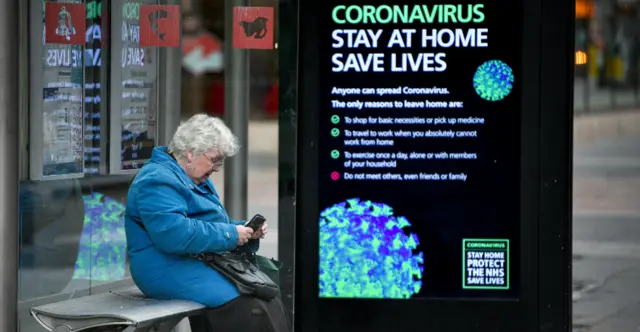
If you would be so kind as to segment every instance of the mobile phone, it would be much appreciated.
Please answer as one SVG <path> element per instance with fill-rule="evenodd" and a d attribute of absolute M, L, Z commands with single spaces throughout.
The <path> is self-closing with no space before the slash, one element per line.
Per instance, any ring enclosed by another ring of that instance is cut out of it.
<path fill-rule="evenodd" d="M 253 216 L 253 218 L 243 225 L 246 227 L 252 228 L 254 232 L 258 231 L 262 226 L 266 220 L 266 218 L 259 214 L 257 214 Z"/>

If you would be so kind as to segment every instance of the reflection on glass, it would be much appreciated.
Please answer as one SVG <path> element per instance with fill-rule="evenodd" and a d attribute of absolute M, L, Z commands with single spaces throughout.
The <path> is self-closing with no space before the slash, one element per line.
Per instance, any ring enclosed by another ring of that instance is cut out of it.
<path fill-rule="evenodd" d="M 126 242 L 124 226 L 124 217 L 125 205 L 113 198 L 100 193 L 95 192 L 91 194 L 83 196 L 84 206 L 84 225 L 81 233 L 78 257 L 75 266 L 74 279 L 89 279 L 95 281 L 116 281 L 124 278 L 127 274 L 126 257 Z"/>
<path fill-rule="evenodd" d="M 80 179 L 57 178 L 51 181 L 22 181 L 20 185 L 20 301 L 89 289 L 102 283 L 120 280 L 128 276 L 124 230 L 124 203 L 129 182 L 115 181 L 106 183 L 99 177 L 86 176 Z M 100 175 L 100 165 L 105 163 L 101 138 L 109 133 L 100 133 L 106 126 L 101 121 L 101 89 L 108 76 L 101 75 L 102 31 L 101 22 L 102 0 L 84 1 L 87 11 L 85 45 L 59 45 L 42 43 L 41 53 L 32 54 L 34 60 L 43 66 L 42 76 L 43 94 L 41 115 L 36 112 L 29 115 L 35 119 L 42 117 L 43 152 L 43 174 L 48 175 L 82 174 Z M 31 22 L 31 29 L 44 31 L 44 15 L 42 21 L 36 20 Z M 21 320 L 21 331 L 36 331 L 27 323 L 36 322 L 29 318 L 24 325 Z M 113 66 L 117 71 L 121 63 L 117 58 Z"/>
<path fill-rule="evenodd" d="M 61 45 L 45 44 L 43 58 L 44 65 L 43 76 L 44 87 L 43 92 L 43 175 L 59 175 L 79 173 L 83 173 L 83 118 L 82 114 L 83 84 L 82 47 L 78 45 Z"/>
<path fill-rule="evenodd" d="M 140 47 L 139 9 L 141 4 L 154 4 L 153 0 L 135 1 L 124 1 L 122 12 L 123 16 L 122 28 L 122 45 L 121 56 L 122 77 L 121 120 L 122 127 L 121 150 L 121 170 L 138 169 L 150 158 L 152 149 L 155 145 L 157 102 L 157 65 L 156 61 L 158 52 L 156 48 Z"/>
<path fill-rule="evenodd" d="M 79 253 L 78 240 L 83 227 L 83 220 L 84 212 L 80 182 L 76 179 L 63 179 L 52 181 L 20 182 L 20 215 L 21 237 L 20 260 L 20 289 L 19 296 L 20 300 L 24 300 L 61 293 L 68 287 L 73 276 L 75 264 Z"/>
<path fill-rule="evenodd" d="M 101 69 L 102 63 L 101 59 L 102 49 L 102 22 L 101 18 L 102 0 L 92 1 L 86 3 L 87 13 L 85 59 L 84 64 L 85 68 L 84 113 L 84 162 L 86 174 L 99 174 L 102 153 L 100 148 L 101 136 Z"/>

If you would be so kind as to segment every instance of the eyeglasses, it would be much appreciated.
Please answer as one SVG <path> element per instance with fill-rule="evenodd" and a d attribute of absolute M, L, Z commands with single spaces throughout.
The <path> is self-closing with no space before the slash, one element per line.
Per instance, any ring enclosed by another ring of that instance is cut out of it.
<path fill-rule="evenodd" d="M 213 168 L 219 168 L 223 166 L 224 164 L 224 159 L 218 160 L 220 161 L 214 161 L 213 159 L 206 155 L 203 156 L 211 163 L 211 164 Z"/>

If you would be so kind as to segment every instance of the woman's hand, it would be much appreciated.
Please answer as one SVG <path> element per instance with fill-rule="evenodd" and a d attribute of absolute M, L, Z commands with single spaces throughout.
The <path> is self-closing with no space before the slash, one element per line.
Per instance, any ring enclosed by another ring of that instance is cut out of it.
<path fill-rule="evenodd" d="M 251 239 L 264 239 L 265 236 L 267 232 L 268 224 L 265 222 L 264 222 L 261 228 L 257 230 L 257 231 L 253 233 Z"/>
<path fill-rule="evenodd" d="M 237 241 L 238 246 L 242 246 L 248 242 L 249 240 L 253 238 L 254 234 L 253 230 L 251 228 L 242 226 L 243 225 L 238 225 L 240 226 L 236 226 L 238 235 L 238 243 Z"/>

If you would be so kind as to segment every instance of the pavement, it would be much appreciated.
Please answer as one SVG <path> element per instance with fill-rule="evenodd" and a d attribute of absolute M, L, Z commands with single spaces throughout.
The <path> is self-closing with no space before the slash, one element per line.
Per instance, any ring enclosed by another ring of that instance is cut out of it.
<path fill-rule="evenodd" d="M 573 267 L 574 331 L 587 332 L 640 331 L 640 134 L 604 139 L 575 149 L 574 160 L 574 216 L 573 220 L 574 250 Z"/>

